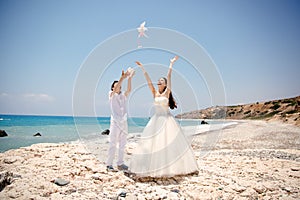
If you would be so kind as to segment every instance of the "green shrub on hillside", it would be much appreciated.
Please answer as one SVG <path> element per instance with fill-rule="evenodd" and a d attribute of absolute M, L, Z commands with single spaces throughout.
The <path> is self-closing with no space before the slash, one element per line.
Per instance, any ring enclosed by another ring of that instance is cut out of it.
<path fill-rule="evenodd" d="M 262 111 L 264 112 L 260 113 L 260 115 L 264 115 L 268 113 L 268 111 Z"/>
<path fill-rule="evenodd" d="M 285 101 L 284 99 L 282 103 L 292 103 L 294 101 L 290 99 L 285 99 Z"/>
<path fill-rule="evenodd" d="M 297 110 L 293 110 L 286 112 L 286 114 L 292 114 L 297 113 Z"/>
<path fill-rule="evenodd" d="M 281 107 L 280 106 L 277 102 L 277 104 L 275 104 L 269 108 L 272 108 L 270 109 L 276 110 Z"/>
<path fill-rule="evenodd" d="M 273 117 L 274 115 L 280 112 L 281 111 L 275 111 L 268 113 L 264 112 L 262 113 L 258 116 L 252 117 L 251 119 L 261 120 L 264 119 Z"/>
<path fill-rule="evenodd" d="M 232 111 L 228 113 L 228 116 L 231 116 L 235 114 L 235 111 Z"/>
<path fill-rule="evenodd" d="M 249 110 L 245 112 L 244 111 L 244 115 L 246 115 L 250 113 L 252 111 Z"/>
<path fill-rule="evenodd" d="M 287 105 L 290 106 L 294 106 L 298 104 L 297 101 L 292 101 Z"/>
<path fill-rule="evenodd" d="M 266 118 L 272 117 L 276 114 L 280 112 L 281 111 L 273 111 L 273 112 L 266 114 L 265 117 Z"/>

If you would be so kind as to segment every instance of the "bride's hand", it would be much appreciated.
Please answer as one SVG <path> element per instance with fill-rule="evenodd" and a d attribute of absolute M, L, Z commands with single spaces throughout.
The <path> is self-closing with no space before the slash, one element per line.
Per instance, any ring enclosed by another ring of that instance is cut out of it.
<path fill-rule="evenodd" d="M 141 62 L 137 61 L 135 63 L 140 67 L 142 67 L 143 66 Z"/>
<path fill-rule="evenodd" d="M 174 58 L 170 59 L 171 64 L 172 64 L 177 61 L 179 57 L 176 55 Z"/>

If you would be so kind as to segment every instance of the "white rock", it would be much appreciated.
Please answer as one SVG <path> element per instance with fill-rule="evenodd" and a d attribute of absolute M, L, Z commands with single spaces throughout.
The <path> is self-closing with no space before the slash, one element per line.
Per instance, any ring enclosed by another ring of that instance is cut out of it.
<path fill-rule="evenodd" d="M 269 182 L 265 182 L 264 184 L 263 182 L 263 186 L 268 190 L 271 191 L 275 191 L 276 189 L 276 185 L 273 183 Z"/>
<path fill-rule="evenodd" d="M 18 159 L 18 158 L 14 156 L 15 157 L 8 157 L 3 160 L 3 162 L 7 164 L 11 164 L 15 163 Z"/>
<path fill-rule="evenodd" d="M 127 194 L 125 200 L 138 200 L 138 197 L 136 195 L 132 194 Z"/>
<path fill-rule="evenodd" d="M 264 184 L 258 183 L 252 188 L 258 193 L 261 194 L 266 191 L 266 188 L 262 185 Z"/>
<path fill-rule="evenodd" d="M 152 191 L 152 187 L 148 187 L 145 191 L 147 193 L 151 193 Z"/>
<path fill-rule="evenodd" d="M 251 198 L 249 197 L 253 198 L 257 196 L 257 195 L 256 191 L 251 188 L 248 189 L 240 194 L 241 197 L 244 197 Z"/>
<path fill-rule="evenodd" d="M 99 174 L 94 174 L 90 177 L 93 179 L 97 180 L 101 180 L 101 178 Z"/>
<path fill-rule="evenodd" d="M 179 195 L 179 194 L 174 192 L 171 192 L 167 195 L 167 199 L 174 200 L 178 200 L 180 196 Z"/>
<path fill-rule="evenodd" d="M 246 188 L 242 186 L 236 184 L 232 186 L 232 189 L 235 191 L 240 193 L 246 190 Z"/>

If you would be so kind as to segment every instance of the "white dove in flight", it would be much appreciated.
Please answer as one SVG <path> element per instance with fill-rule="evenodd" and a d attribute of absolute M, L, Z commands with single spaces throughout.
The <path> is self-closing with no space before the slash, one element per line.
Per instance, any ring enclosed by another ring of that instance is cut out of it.
<path fill-rule="evenodd" d="M 139 38 L 144 36 L 147 37 L 148 37 L 145 33 L 145 31 L 149 30 L 145 27 L 146 22 L 145 21 L 141 24 L 140 25 L 138 29 L 137 27 L 137 29 L 139 33 L 138 38 L 139 36 Z"/>

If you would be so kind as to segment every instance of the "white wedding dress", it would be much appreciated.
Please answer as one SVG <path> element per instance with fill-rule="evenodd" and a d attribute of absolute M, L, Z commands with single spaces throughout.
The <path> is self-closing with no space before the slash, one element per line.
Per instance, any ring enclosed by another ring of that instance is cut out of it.
<path fill-rule="evenodd" d="M 198 171 L 198 167 L 192 150 L 181 128 L 176 121 L 174 117 L 170 114 L 168 104 L 168 98 L 164 97 L 156 97 L 154 102 L 155 108 L 155 113 L 146 126 L 142 134 L 137 147 L 134 150 L 130 163 L 129 170 L 139 176 L 162 177 L 168 177 L 176 175 L 180 175 L 189 174 Z"/>

